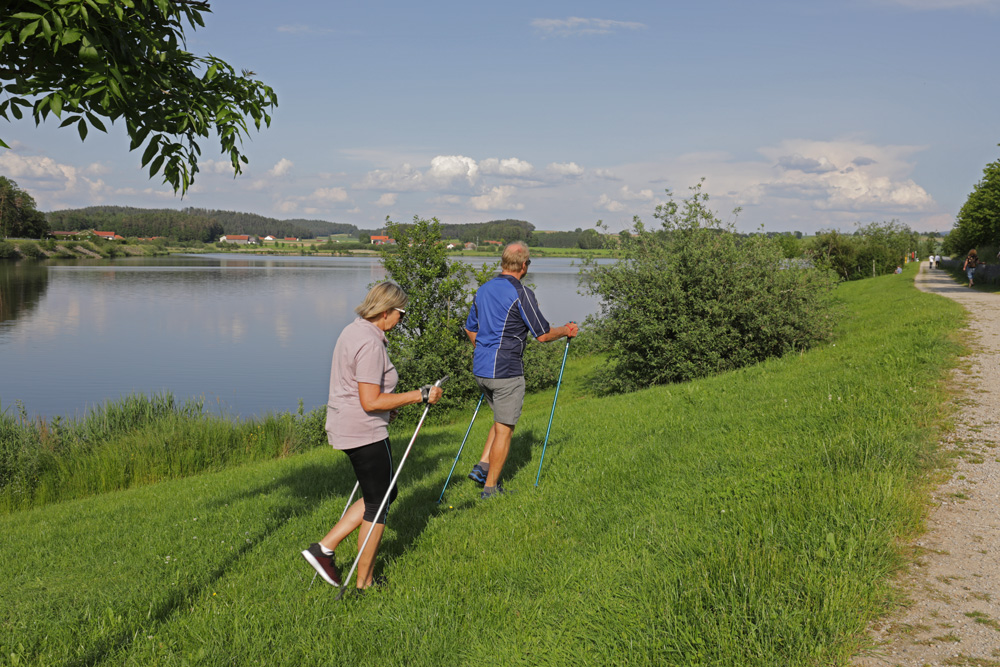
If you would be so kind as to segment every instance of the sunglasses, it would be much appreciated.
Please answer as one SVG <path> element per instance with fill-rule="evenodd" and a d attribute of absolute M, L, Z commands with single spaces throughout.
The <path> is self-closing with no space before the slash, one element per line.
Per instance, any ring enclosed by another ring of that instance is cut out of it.
<path fill-rule="evenodd" d="M 404 318 L 406 314 L 406 310 L 401 308 L 397 307 L 393 309 L 397 311 L 400 313 L 400 321 Z"/>
<path fill-rule="evenodd" d="M 525 268 L 529 267 L 531 263 L 531 259 L 527 259 L 524 264 Z"/>

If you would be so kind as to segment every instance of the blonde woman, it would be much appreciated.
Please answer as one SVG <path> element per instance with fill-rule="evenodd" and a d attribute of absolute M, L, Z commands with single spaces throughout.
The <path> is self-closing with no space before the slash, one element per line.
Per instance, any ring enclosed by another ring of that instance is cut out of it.
<path fill-rule="evenodd" d="M 344 451 L 351 460 L 363 497 L 355 502 L 325 537 L 302 552 L 303 556 L 324 580 L 335 586 L 341 586 L 341 577 L 335 561 L 334 552 L 341 542 L 359 527 L 358 549 L 374 523 L 372 536 L 358 562 L 357 588 L 363 590 L 372 584 L 375 557 L 383 533 L 388 506 L 378 515 L 378 509 L 389 488 L 393 473 L 393 464 L 387 427 L 397 408 L 418 403 L 436 403 L 442 395 L 441 387 L 427 387 L 403 393 L 394 393 L 399 375 L 387 355 L 385 334 L 397 325 L 406 314 L 407 295 L 397 284 L 387 281 L 374 286 L 355 310 L 358 317 L 343 330 L 338 339 L 333 354 L 326 426 L 328 440 L 333 448 Z M 389 503 L 395 498 L 397 490 L 393 487 Z"/>

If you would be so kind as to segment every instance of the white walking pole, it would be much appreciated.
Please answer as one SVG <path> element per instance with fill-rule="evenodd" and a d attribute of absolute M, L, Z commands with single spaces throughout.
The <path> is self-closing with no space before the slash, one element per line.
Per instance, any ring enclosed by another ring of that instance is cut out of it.
<path fill-rule="evenodd" d="M 389 497 L 420 430 L 430 409 L 430 403 L 425 408 L 411 439 L 390 482 L 389 487 L 375 515 L 376 519 L 380 516 L 387 505 Z M 335 599 L 342 599 L 347 586 L 356 569 L 362 555 L 377 524 L 373 521 L 369 530 L 347 575 L 342 581 L 340 590 Z M 433 385 L 437 388 L 450 377 L 446 375 Z"/>

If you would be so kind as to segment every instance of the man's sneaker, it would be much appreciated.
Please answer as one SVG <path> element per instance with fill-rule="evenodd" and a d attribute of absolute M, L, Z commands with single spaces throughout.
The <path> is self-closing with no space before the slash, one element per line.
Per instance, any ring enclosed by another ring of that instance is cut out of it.
<path fill-rule="evenodd" d="M 341 584 L 341 576 L 335 562 L 335 558 L 334 554 L 326 555 L 318 543 L 312 543 L 307 550 L 300 552 L 305 559 L 327 583 L 339 587 Z"/>
<path fill-rule="evenodd" d="M 481 467 L 477 462 L 474 466 L 468 476 L 471 479 L 481 486 L 484 486 L 487 478 L 487 473 Z"/>
<path fill-rule="evenodd" d="M 486 499 L 497 496 L 502 495 L 506 495 L 512 492 L 507 491 L 503 486 L 498 484 L 498 485 L 490 490 L 485 490 L 480 493 L 480 499 Z"/>

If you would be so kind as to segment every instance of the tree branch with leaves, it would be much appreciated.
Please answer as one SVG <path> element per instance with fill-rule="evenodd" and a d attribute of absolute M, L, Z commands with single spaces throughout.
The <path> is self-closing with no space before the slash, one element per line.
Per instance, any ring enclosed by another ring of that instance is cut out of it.
<path fill-rule="evenodd" d="M 107 133 L 106 121 L 124 123 L 132 151 L 143 147 L 142 164 L 152 178 L 162 172 L 164 182 L 183 194 L 193 184 L 201 151 L 200 142 L 214 135 L 237 175 L 248 161 L 241 148 L 251 124 L 257 129 L 271 124 L 270 111 L 278 105 L 276 93 L 245 70 L 239 73 L 228 63 L 212 55 L 200 56 L 186 51 L 185 30 L 204 26 L 203 14 L 210 12 L 209 3 L 195 0 L 8 0 L 0 17 L 0 118 L 20 120 L 29 113 L 37 125 L 53 116 L 61 121 L 61 127 L 74 126 L 84 141 L 91 127 Z"/>

